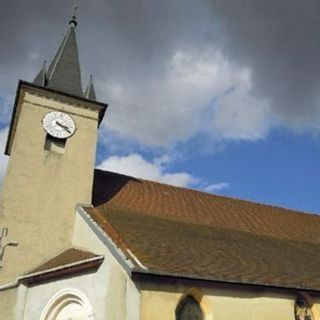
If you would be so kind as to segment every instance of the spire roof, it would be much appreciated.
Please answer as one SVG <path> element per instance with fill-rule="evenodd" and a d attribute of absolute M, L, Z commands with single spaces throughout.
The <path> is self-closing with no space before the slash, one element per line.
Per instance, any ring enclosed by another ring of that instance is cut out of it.
<path fill-rule="evenodd" d="M 86 89 L 84 93 L 85 98 L 92 100 L 96 100 L 96 96 L 93 82 L 93 78 L 91 74 L 90 77 L 90 79 Z"/>
<path fill-rule="evenodd" d="M 43 65 L 39 72 L 35 78 L 33 82 L 35 84 L 41 86 L 45 86 L 46 84 L 46 60 L 45 62 L 44 60 Z"/>
<path fill-rule="evenodd" d="M 75 14 L 69 22 L 69 27 L 47 71 L 45 70 L 45 66 L 42 68 L 34 80 L 34 84 L 40 85 L 52 89 L 60 91 L 78 96 L 83 97 L 81 81 L 81 75 L 75 29 L 76 29 L 77 23 Z"/>

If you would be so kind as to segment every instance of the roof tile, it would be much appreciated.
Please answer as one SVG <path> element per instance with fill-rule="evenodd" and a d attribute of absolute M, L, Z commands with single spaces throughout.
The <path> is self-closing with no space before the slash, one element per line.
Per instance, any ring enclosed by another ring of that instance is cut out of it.
<path fill-rule="evenodd" d="M 130 177 L 114 173 L 96 170 L 94 179 L 93 198 L 95 208 L 86 208 L 87 211 L 121 249 L 130 250 L 150 272 L 221 281 L 305 289 L 320 290 L 320 254 L 320 217 L 291 210 L 219 196 Z M 108 229 L 106 225 L 111 226 L 112 232 Z"/>
<path fill-rule="evenodd" d="M 75 248 L 70 248 L 60 254 L 45 262 L 40 265 L 32 270 L 28 271 L 25 275 L 30 275 L 35 273 L 47 271 L 55 268 L 62 267 L 78 262 L 90 259 L 90 258 L 99 257 L 99 256 L 91 252 L 86 251 Z"/>

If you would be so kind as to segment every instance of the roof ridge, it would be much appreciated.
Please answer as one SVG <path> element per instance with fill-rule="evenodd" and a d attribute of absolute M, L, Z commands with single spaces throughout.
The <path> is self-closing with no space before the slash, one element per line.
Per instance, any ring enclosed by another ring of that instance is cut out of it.
<path fill-rule="evenodd" d="M 243 199 L 232 196 L 228 196 L 217 194 L 215 194 L 204 191 L 191 188 L 184 187 L 172 185 L 166 183 L 143 178 L 131 176 L 124 174 L 112 171 L 104 170 L 97 168 L 94 169 L 102 172 L 114 174 L 125 177 L 138 180 L 147 182 L 160 185 L 168 186 L 168 187 L 182 190 L 194 192 L 199 194 L 203 194 L 209 196 L 221 198 L 227 200 L 233 200 L 260 206 L 263 206 L 276 209 L 287 211 L 292 214 L 307 215 L 308 217 L 312 216 L 318 219 L 320 219 L 320 212 L 317 214 L 310 212 L 287 208 L 279 205 L 275 205 L 271 204 L 263 203 L 252 200 Z"/>

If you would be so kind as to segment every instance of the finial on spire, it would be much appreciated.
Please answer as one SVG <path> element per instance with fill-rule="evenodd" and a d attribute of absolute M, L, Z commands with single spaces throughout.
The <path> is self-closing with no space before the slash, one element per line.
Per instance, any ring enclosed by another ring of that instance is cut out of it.
<path fill-rule="evenodd" d="M 73 27 L 76 27 L 77 26 L 76 13 L 78 9 L 78 6 L 76 5 L 74 5 L 74 8 L 73 15 L 70 21 L 69 20 L 69 25 Z"/>

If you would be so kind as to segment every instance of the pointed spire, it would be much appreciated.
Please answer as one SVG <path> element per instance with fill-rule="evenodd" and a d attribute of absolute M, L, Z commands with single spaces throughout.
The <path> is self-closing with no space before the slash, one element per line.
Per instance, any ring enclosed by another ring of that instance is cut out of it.
<path fill-rule="evenodd" d="M 90 79 L 86 89 L 84 93 L 85 98 L 92 100 L 96 100 L 96 96 L 93 82 L 93 78 L 91 74 L 90 77 Z"/>
<path fill-rule="evenodd" d="M 44 61 L 42 67 L 37 75 L 34 80 L 33 83 L 40 86 L 46 86 L 46 61 Z"/>
<path fill-rule="evenodd" d="M 83 97 L 81 82 L 81 74 L 75 30 L 77 25 L 76 16 L 75 17 L 76 7 L 74 14 L 69 22 L 69 27 L 47 71 L 45 75 L 46 81 L 44 82 L 39 81 L 39 74 L 44 71 L 42 69 L 33 82 L 36 84 L 45 83 L 44 86 L 48 88 Z"/>

